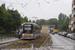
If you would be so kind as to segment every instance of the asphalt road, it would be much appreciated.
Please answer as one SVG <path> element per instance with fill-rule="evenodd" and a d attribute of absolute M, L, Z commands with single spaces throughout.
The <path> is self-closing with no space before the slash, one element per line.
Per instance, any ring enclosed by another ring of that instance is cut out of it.
<path fill-rule="evenodd" d="M 73 40 L 69 38 L 64 37 L 57 34 L 53 35 L 51 33 L 53 44 L 51 47 L 51 50 L 75 50 L 75 40 Z"/>

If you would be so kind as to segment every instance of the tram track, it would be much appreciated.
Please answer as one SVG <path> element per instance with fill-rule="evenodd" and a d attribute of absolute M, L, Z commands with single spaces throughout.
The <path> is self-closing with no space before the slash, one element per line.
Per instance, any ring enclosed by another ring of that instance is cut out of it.
<path fill-rule="evenodd" d="M 43 42 L 39 48 L 44 47 L 45 47 L 46 50 L 50 50 L 51 49 L 47 47 L 50 45 L 51 41 L 47 43 L 48 38 L 50 38 L 50 36 L 48 36 L 44 42 Z"/>
<path fill-rule="evenodd" d="M 3 48 L 8 48 L 12 49 L 12 48 L 16 49 L 27 48 L 38 48 L 43 44 L 46 39 L 48 35 L 49 34 L 40 34 L 42 35 L 38 38 L 34 40 L 32 39 L 33 40 L 28 39 L 30 40 L 24 40 L 18 41 L 16 42 L 11 45 L 9 45 Z"/>
<path fill-rule="evenodd" d="M 27 45 L 23 48 L 27 48 L 35 44 L 36 43 L 38 43 L 41 39 L 40 37 L 39 39 L 35 41 L 36 40 L 29 41 L 31 42 L 19 44 L 16 48 L 17 50 L 20 46 Z M 29 43 L 30 43 L 30 44 L 29 45 Z"/>

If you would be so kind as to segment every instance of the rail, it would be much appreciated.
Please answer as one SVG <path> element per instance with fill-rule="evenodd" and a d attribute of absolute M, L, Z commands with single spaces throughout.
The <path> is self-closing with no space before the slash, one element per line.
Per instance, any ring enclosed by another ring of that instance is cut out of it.
<path fill-rule="evenodd" d="M 34 48 L 34 44 L 40 42 L 38 41 L 42 39 L 41 38 L 36 41 L 31 41 L 33 42 L 29 45 L 24 47 L 26 48 L 24 49 L 27 49 L 30 45 L 33 50 Z M 23 44 L 19 44 L 16 48 L 16 50 L 18 50 L 20 46 L 25 45 L 27 44 L 25 43 L 21 43 Z"/>
<path fill-rule="evenodd" d="M 50 38 L 50 37 L 49 35 L 39 48 L 46 47 L 44 49 L 49 50 L 51 49 L 47 46 L 50 46 L 50 42 L 47 42 L 48 38 Z"/>

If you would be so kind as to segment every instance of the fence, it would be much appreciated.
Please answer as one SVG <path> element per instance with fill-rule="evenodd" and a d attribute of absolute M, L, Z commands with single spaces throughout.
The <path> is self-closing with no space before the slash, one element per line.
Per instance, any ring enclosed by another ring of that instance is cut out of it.
<path fill-rule="evenodd" d="M 0 34 L 0 41 L 8 40 L 12 38 L 15 38 L 15 34 Z"/>

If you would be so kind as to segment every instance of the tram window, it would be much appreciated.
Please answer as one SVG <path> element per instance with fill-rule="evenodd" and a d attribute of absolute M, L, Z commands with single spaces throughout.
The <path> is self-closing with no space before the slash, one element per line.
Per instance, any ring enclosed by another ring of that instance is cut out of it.
<path fill-rule="evenodd" d="M 31 27 L 30 26 L 26 26 L 25 25 L 24 30 L 31 30 Z"/>
<path fill-rule="evenodd" d="M 30 26 L 24 26 L 24 30 L 23 33 L 32 33 L 32 27 Z"/>

